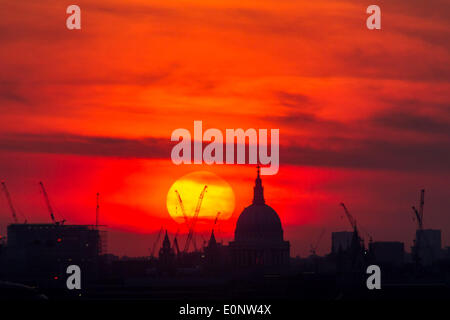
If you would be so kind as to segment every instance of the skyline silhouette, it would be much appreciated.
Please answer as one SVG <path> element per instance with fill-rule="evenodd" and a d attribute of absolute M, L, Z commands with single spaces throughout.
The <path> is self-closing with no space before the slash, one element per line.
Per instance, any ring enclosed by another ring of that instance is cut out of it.
<path fill-rule="evenodd" d="M 209 239 L 198 246 L 195 240 L 199 236 L 195 231 L 196 219 L 207 190 L 206 184 L 200 195 L 194 215 L 189 218 L 189 234 L 184 246 L 178 234 L 171 239 L 162 227 L 150 253 L 143 257 L 117 257 L 107 252 L 108 235 L 106 227 L 99 225 L 72 225 L 55 218 L 50 199 L 41 184 L 53 223 L 44 224 L 28 223 L 15 223 L 8 225 L 7 241 L 0 244 L 0 298 L 12 298 L 7 292 L 15 292 L 16 298 L 49 299 L 81 299 L 66 288 L 67 268 L 82 270 L 83 277 L 79 279 L 78 291 L 83 287 L 83 300 L 108 299 L 159 299 L 172 301 L 186 298 L 186 294 L 194 294 L 196 299 L 225 299 L 231 295 L 234 299 L 247 295 L 249 290 L 256 292 L 260 298 L 317 299 L 323 300 L 354 299 L 355 295 L 362 299 L 393 299 L 395 292 L 403 294 L 402 298 L 435 297 L 450 298 L 450 289 L 447 276 L 450 264 L 450 247 L 442 248 L 441 230 L 431 230 L 423 227 L 424 199 L 425 193 L 422 189 L 418 211 L 414 208 L 418 218 L 416 236 L 412 253 L 406 253 L 404 244 L 400 242 L 374 241 L 370 236 L 367 243 L 363 230 L 345 204 L 341 203 L 352 230 L 348 232 L 332 232 L 332 250 L 324 256 L 317 256 L 316 251 L 320 237 L 307 258 L 291 257 L 289 239 L 285 238 L 282 223 L 276 211 L 270 207 L 264 196 L 265 188 L 258 165 L 251 203 L 240 214 L 234 230 L 234 240 L 228 243 L 217 242 L 213 225 Z M 364 284 L 368 268 L 374 266 L 383 272 L 383 287 L 389 287 L 387 295 L 371 295 Z M 430 296 L 424 289 L 424 284 L 434 291 Z M 217 292 L 218 287 L 226 290 Z"/>
<path fill-rule="evenodd" d="M 247 297 L 285 301 L 324 300 L 450 299 L 450 98 L 449 1 L 384 1 L 370 5 L 353 0 L 284 1 L 186 0 L 181 3 L 156 0 L 92 0 L 71 5 L 52 1 L 29 2 L 2 0 L 4 14 L 0 20 L 0 183 L 0 300 L 15 293 L 39 299 L 180 301 L 188 298 L 241 301 Z M 366 282 L 371 264 L 381 268 L 383 289 L 371 290 Z M 81 293 L 68 289 L 66 269 L 82 271 Z"/>

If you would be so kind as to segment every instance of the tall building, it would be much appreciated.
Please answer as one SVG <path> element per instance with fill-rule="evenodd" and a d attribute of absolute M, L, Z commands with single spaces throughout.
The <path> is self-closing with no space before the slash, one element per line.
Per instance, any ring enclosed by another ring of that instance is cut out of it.
<path fill-rule="evenodd" d="M 332 232 L 332 246 L 331 251 L 334 255 L 335 254 L 341 251 L 347 251 L 351 246 L 354 233 L 354 232 L 345 231 L 341 231 L 339 232 Z"/>
<path fill-rule="evenodd" d="M 229 253 L 228 246 L 223 246 L 221 243 L 217 242 L 214 234 L 214 230 L 212 230 L 210 238 L 208 242 L 208 245 L 204 248 L 204 252 L 205 256 L 204 263 L 205 270 L 210 271 L 222 271 L 226 270 L 229 266 Z"/>
<path fill-rule="evenodd" d="M 416 262 L 424 266 L 427 266 L 432 264 L 441 258 L 442 250 L 441 234 L 441 230 L 427 229 L 416 230 L 416 237 L 412 251 L 413 256 L 416 260 Z"/>
<path fill-rule="evenodd" d="M 175 270 L 175 255 L 174 248 L 171 247 L 171 244 L 169 239 L 167 229 L 165 235 L 162 245 L 162 246 L 159 252 L 158 270 L 162 273 L 173 273 Z"/>
<path fill-rule="evenodd" d="M 245 208 L 240 215 L 236 224 L 234 241 L 229 244 L 233 265 L 238 268 L 267 267 L 275 269 L 289 264 L 290 254 L 290 245 L 288 241 L 284 241 L 282 225 L 279 217 L 275 210 L 265 203 L 264 192 L 260 175 L 260 169 L 258 165 L 257 172 L 257 177 L 255 181 L 253 201 L 251 205 Z"/>
<path fill-rule="evenodd" d="M 70 265 L 74 264 L 80 266 L 85 277 L 96 277 L 98 270 L 98 259 L 102 249 L 100 232 L 97 228 L 85 225 L 41 224 L 10 224 L 7 229 L 7 243 L 6 252 L 7 274 L 12 277 L 18 276 L 22 279 L 28 278 L 46 281 L 51 280 L 57 280 L 66 275 L 66 268 Z"/>

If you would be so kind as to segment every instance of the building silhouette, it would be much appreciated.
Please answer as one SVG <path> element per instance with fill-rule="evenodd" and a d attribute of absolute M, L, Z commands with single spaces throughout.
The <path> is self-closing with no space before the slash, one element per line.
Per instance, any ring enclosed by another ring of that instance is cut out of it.
<path fill-rule="evenodd" d="M 256 267 L 275 268 L 283 267 L 289 265 L 290 253 L 290 242 L 284 241 L 282 225 L 279 217 L 275 210 L 265 203 L 264 192 L 260 175 L 260 169 L 258 165 L 257 170 L 257 177 L 255 181 L 253 201 L 251 205 L 245 208 L 240 215 L 237 221 L 235 231 L 235 239 L 229 245 L 232 259 L 232 263 L 235 268 L 252 268 Z"/>
<path fill-rule="evenodd" d="M 162 246 L 159 252 L 158 271 L 161 273 L 174 273 L 175 269 L 175 254 L 174 249 L 171 245 L 168 234 L 167 229 L 165 235 L 162 245 Z"/>
<path fill-rule="evenodd" d="M 369 248 L 371 263 L 376 264 L 383 268 L 397 268 L 402 267 L 405 261 L 404 246 L 403 242 L 385 241 L 377 241 L 369 244 Z"/>
<path fill-rule="evenodd" d="M 429 229 L 417 229 L 416 232 L 416 236 L 412 250 L 412 254 L 414 258 L 419 265 L 426 266 L 430 266 L 441 258 L 442 252 L 441 230 Z"/>
<path fill-rule="evenodd" d="M 213 229 L 209 240 L 207 245 L 204 249 L 204 267 L 205 271 L 210 272 L 216 272 L 214 273 L 220 272 L 226 270 L 230 263 L 229 254 L 229 247 L 221 243 L 217 242 Z"/>
<path fill-rule="evenodd" d="M 340 231 L 336 232 L 332 232 L 332 237 L 331 235 L 332 242 L 331 247 L 331 251 L 334 255 L 341 251 L 345 251 L 349 249 L 351 247 L 353 236 L 353 232 L 351 231 Z"/>
<path fill-rule="evenodd" d="M 10 224 L 7 229 L 8 245 L 4 257 L 4 272 L 9 278 L 13 279 L 32 280 L 36 282 L 54 282 L 60 279 L 66 272 L 66 268 L 70 265 L 75 264 L 81 267 L 84 272 L 85 278 L 96 278 L 98 270 L 99 257 L 102 252 L 101 232 L 95 226 L 81 225 L 47 224 Z"/>
<path fill-rule="evenodd" d="M 62 294 L 67 298 L 79 297 L 66 290 L 66 267 L 73 264 L 80 266 L 82 273 L 83 298 L 147 299 L 184 299 L 188 297 L 215 299 L 258 297 L 313 299 L 372 298 L 366 286 L 367 266 L 373 264 L 379 265 L 383 271 L 382 282 L 389 297 L 450 297 L 450 247 L 442 250 L 441 230 L 417 229 L 415 243 L 412 248 L 413 262 L 402 242 L 370 241 L 367 249 L 354 223 L 353 231 L 332 232 L 331 252 L 319 257 L 314 250 L 308 258 L 290 258 L 290 243 L 284 239 L 284 232 L 278 213 L 265 202 L 264 190 L 258 166 L 254 187 L 252 203 L 243 210 L 236 223 L 233 240 L 227 245 L 217 241 L 213 228 L 209 239 L 201 249 L 179 251 L 177 233 L 171 240 L 166 230 L 157 258 L 153 254 L 141 257 L 119 257 L 103 252 L 104 237 L 98 226 L 54 224 L 12 224 L 8 226 L 6 243 L 0 237 L 0 296 L 10 297 L 18 289 L 17 285 L 29 285 L 20 291 L 22 296 L 35 287 L 46 294 L 59 299 Z M 427 285 L 433 291 L 423 291 L 423 284 Z M 161 240 L 162 230 L 156 243 Z"/>

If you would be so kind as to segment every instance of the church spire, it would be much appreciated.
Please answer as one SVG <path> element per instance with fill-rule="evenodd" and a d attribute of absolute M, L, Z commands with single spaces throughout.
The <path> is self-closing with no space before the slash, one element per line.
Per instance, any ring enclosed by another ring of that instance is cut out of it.
<path fill-rule="evenodd" d="M 253 204 L 263 204 L 265 203 L 264 196 L 264 192 L 263 194 L 264 189 L 262 185 L 262 182 L 260 176 L 260 167 L 258 164 L 257 169 L 257 177 L 255 181 L 254 191 L 254 195 Z"/>
<path fill-rule="evenodd" d="M 212 229 L 211 237 L 210 238 L 209 243 L 209 247 L 215 246 L 217 243 L 216 238 L 215 240 L 214 229 Z"/>
<path fill-rule="evenodd" d="M 164 238 L 162 247 L 166 249 L 170 249 L 171 247 L 170 241 L 169 239 L 167 229 L 165 235 L 165 237 Z"/>

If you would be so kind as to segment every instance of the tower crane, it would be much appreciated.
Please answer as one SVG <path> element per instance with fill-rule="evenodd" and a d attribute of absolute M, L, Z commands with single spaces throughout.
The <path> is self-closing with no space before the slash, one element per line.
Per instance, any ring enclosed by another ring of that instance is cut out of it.
<path fill-rule="evenodd" d="M 152 249 L 151 253 L 151 257 L 154 257 L 154 252 L 155 254 L 156 247 L 160 240 L 163 232 L 163 228 L 162 226 L 158 234 L 157 238 L 154 243 Z"/>
<path fill-rule="evenodd" d="M 99 223 L 99 210 L 100 208 L 99 203 L 99 199 L 100 195 L 97 191 L 96 198 L 96 226 L 98 229 Z"/>
<path fill-rule="evenodd" d="M 362 238 L 361 238 L 357 227 L 357 223 L 355 218 L 350 214 L 347 208 L 344 203 L 340 203 L 344 210 L 348 220 L 353 229 L 353 245 L 356 246 L 364 246 Z"/>
<path fill-rule="evenodd" d="M 220 217 L 221 213 L 222 212 L 218 211 L 215 218 L 214 222 L 214 226 L 213 227 L 212 232 L 214 232 L 215 227 L 219 220 L 219 215 Z M 219 225 L 218 227 L 218 231 L 220 232 Z"/>
<path fill-rule="evenodd" d="M 52 222 L 56 224 L 57 225 L 63 225 L 65 221 L 64 219 L 61 221 L 56 221 L 54 214 L 54 212 L 49 199 L 48 195 L 42 182 L 39 182 L 41 189 L 43 193 L 46 204 L 51 217 Z"/>
<path fill-rule="evenodd" d="M 190 243 L 192 240 L 194 234 L 194 230 L 198 217 L 201 207 L 202 202 L 206 191 L 207 190 L 207 186 L 206 184 L 200 194 L 191 224 L 189 230 L 188 236 L 186 242 L 183 252 L 185 253 L 188 251 Z"/>
<path fill-rule="evenodd" d="M 7 188 L 5 182 L 1 182 L 4 193 L 8 202 L 9 208 L 10 206 L 10 211 L 11 211 L 14 223 L 18 223 L 18 220 L 16 212 L 14 207 L 13 204 L 11 197 Z"/>
<path fill-rule="evenodd" d="M 177 255 L 180 253 L 180 248 L 179 250 L 178 242 L 177 238 L 179 233 L 179 229 L 178 229 L 175 235 L 173 242 L 173 246 L 175 250 Z"/>
<path fill-rule="evenodd" d="M 340 204 L 343 208 L 348 219 L 355 233 L 356 231 L 357 233 L 357 225 L 356 221 L 352 215 L 349 212 L 344 203 L 340 203 Z"/>
<path fill-rule="evenodd" d="M 420 204 L 420 208 L 418 211 L 415 206 L 411 206 L 413 210 L 417 221 L 418 229 L 421 230 L 423 229 L 423 217 L 424 201 L 425 191 L 423 188 L 421 191 Z"/>
<path fill-rule="evenodd" d="M 187 215 L 180 195 L 178 191 L 176 189 L 175 192 L 180 206 L 185 222 L 185 223 L 189 229 L 189 223 Z"/>
<path fill-rule="evenodd" d="M 315 244 L 311 244 L 311 250 L 310 248 L 311 255 L 316 255 L 316 249 L 317 249 L 320 242 L 323 237 L 324 233 L 325 233 L 325 229 L 323 229 L 318 238 Z"/>
<path fill-rule="evenodd" d="M 221 214 L 220 210 L 219 212 L 217 212 L 214 222 L 214 225 L 216 225 L 218 221 L 218 219 Z"/>

